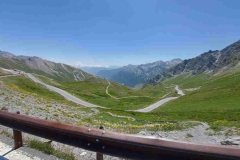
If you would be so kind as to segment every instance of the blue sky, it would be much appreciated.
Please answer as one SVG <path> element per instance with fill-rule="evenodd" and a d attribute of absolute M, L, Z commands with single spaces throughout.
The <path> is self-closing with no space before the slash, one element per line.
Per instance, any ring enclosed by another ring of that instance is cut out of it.
<path fill-rule="evenodd" d="M 37 1 L 29 0 L 0 0 L 0 50 L 8 51 L 18 55 L 38 56 L 49 60 L 71 64 L 87 65 L 112 66 L 110 65 L 119 66 L 130 64 L 139 64 L 151 62 L 159 60 L 169 60 L 175 58 L 185 59 L 194 57 L 206 51 L 210 50 L 221 49 L 234 42 L 240 39 L 240 21 L 239 17 L 240 13 L 240 0 L 203 0 L 199 1 L 193 0 L 73 0 L 69 1 L 65 0 L 41 0 Z"/>

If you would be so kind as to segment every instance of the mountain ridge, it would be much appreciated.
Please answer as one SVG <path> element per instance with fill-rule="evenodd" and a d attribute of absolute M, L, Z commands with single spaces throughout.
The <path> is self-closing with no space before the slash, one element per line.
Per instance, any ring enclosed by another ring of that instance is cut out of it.
<path fill-rule="evenodd" d="M 183 60 L 179 59 L 172 59 L 174 60 L 164 62 L 160 60 L 155 62 L 137 65 L 134 65 L 130 64 L 117 69 L 107 70 L 101 71 L 97 73 L 98 76 L 103 78 L 107 78 L 113 81 L 124 84 L 131 87 L 134 87 L 135 85 L 144 83 L 148 81 L 148 79 L 156 75 L 157 73 L 162 72 L 175 65 L 181 62 Z"/>
<path fill-rule="evenodd" d="M 231 69 L 237 66 L 240 66 L 240 40 L 230 45 L 219 51 L 220 50 L 216 50 L 214 51 L 210 50 L 207 52 L 205 52 L 196 57 L 189 59 L 185 60 L 182 62 L 173 67 L 172 67 L 164 72 L 158 74 L 149 80 L 148 83 L 155 85 L 160 81 L 167 78 L 178 75 L 182 73 L 189 72 L 191 72 L 191 75 L 195 75 L 200 74 L 207 71 L 212 71 L 212 75 L 220 73 Z"/>
<path fill-rule="evenodd" d="M 19 55 L 21 56 L 17 56 L 11 53 L 3 51 L 0 51 L 0 67 L 2 67 L 8 69 L 16 69 L 31 73 L 35 73 L 49 77 L 57 80 L 68 81 L 82 81 L 90 77 L 94 76 L 84 71 L 73 66 L 67 65 L 67 64 L 51 62 L 51 61 L 43 59 L 39 57 L 33 56 L 34 57 Z"/>

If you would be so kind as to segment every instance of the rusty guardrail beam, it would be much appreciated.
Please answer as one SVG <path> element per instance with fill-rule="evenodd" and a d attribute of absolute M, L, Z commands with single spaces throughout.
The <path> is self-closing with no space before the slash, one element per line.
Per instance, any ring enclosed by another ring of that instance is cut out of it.
<path fill-rule="evenodd" d="M 163 139 L 142 137 L 140 136 L 116 133 L 114 132 L 110 132 L 98 129 L 94 129 L 85 127 L 79 127 L 62 123 L 35 118 L 30 117 L 7 112 L 5 111 L 0 111 L 0 124 L 14 129 L 20 131 L 66 144 L 77 147 L 96 152 L 123 158 L 138 159 L 179 159 L 177 160 L 196 159 L 213 160 L 240 159 L 240 149 L 236 147 L 230 147 L 210 145 L 206 145 L 191 143 L 175 141 Z"/>

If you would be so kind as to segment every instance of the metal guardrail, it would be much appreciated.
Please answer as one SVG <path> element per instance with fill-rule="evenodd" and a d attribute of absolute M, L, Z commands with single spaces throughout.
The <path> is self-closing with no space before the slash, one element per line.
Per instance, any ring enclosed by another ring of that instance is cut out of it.
<path fill-rule="evenodd" d="M 113 156 L 132 159 L 159 159 L 163 160 L 174 159 L 183 160 L 190 159 L 213 160 L 240 159 L 240 148 L 235 147 L 231 147 L 210 145 L 206 145 L 191 143 L 175 141 L 163 139 L 142 137 L 142 136 L 131 135 L 105 131 L 100 129 L 95 129 L 84 127 L 79 127 L 62 123 L 40 119 L 12 113 L 4 111 L 0 111 L 0 124 L 7 127 L 13 128 L 14 132 L 15 148 L 22 146 L 21 132 L 25 132 L 37 136 L 73 146 L 82 148 L 91 151 L 97 152 L 99 157 L 102 158 L 100 153 Z"/>

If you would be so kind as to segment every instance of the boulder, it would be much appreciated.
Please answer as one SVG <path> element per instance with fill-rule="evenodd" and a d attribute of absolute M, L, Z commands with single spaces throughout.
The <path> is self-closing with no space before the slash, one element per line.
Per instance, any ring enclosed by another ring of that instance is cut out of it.
<path fill-rule="evenodd" d="M 240 145 L 240 137 L 236 137 L 228 139 L 227 139 L 223 141 L 221 141 L 221 144 L 224 145 Z"/>
<path fill-rule="evenodd" d="M 144 131 L 142 131 L 137 134 L 139 135 L 146 136 L 148 134 Z"/>

